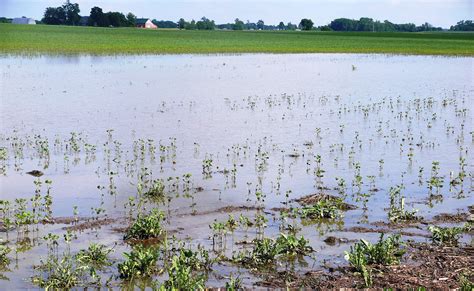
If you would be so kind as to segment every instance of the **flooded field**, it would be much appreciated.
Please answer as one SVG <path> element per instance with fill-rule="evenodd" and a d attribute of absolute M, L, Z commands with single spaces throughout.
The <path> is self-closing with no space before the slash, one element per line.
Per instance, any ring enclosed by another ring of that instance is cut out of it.
<path fill-rule="evenodd" d="M 329 287 L 400 286 L 457 287 L 473 277 L 473 157 L 474 130 L 472 110 L 474 104 L 473 57 L 445 57 L 325 54 L 302 55 L 218 55 L 81 57 L 0 57 L 1 76 L 0 83 L 0 282 L 5 289 L 86 286 L 173 288 L 228 287 Z M 371 243 L 392 241 L 388 249 L 401 248 L 405 255 L 391 253 L 392 261 L 358 264 L 352 259 L 361 238 Z M 106 259 L 84 260 L 91 242 Z"/>

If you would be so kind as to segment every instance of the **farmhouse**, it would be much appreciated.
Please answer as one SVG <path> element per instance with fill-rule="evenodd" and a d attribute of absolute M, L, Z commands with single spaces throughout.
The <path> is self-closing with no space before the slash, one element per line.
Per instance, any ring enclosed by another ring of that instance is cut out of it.
<path fill-rule="evenodd" d="M 25 17 L 20 17 L 22 18 L 15 18 L 12 20 L 12 24 L 26 24 L 35 25 L 36 23 L 36 21 L 34 19 Z"/>
<path fill-rule="evenodd" d="M 136 21 L 136 27 L 141 28 L 154 29 L 158 28 L 150 19 L 146 18 L 137 18 Z"/>

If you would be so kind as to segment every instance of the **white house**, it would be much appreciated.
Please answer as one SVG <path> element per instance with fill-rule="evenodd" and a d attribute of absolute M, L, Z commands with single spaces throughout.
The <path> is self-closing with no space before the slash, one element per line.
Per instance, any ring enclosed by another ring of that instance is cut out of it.
<path fill-rule="evenodd" d="M 31 18 L 22 17 L 20 18 L 15 18 L 12 20 L 12 24 L 26 24 L 35 25 L 36 23 L 36 21 L 35 20 Z"/>

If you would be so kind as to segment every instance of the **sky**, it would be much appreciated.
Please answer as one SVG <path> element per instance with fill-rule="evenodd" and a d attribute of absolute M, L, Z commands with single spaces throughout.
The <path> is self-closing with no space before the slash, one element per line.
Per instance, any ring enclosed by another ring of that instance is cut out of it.
<path fill-rule="evenodd" d="M 247 21 L 256 22 L 260 19 L 264 20 L 266 24 L 277 24 L 281 21 L 297 24 L 303 18 L 311 18 L 316 26 L 328 24 L 331 20 L 342 17 L 356 19 L 363 17 L 370 17 L 376 20 L 388 20 L 395 23 L 406 23 L 411 22 L 419 25 L 427 21 L 433 25 L 448 28 L 460 20 L 474 19 L 474 0 L 127 0 L 70 0 L 74 3 L 79 3 L 82 15 L 89 15 L 90 9 L 95 6 L 101 7 L 104 12 L 110 11 L 131 12 L 139 17 L 163 20 L 171 20 L 176 21 L 180 18 L 197 20 L 204 16 L 220 23 L 233 22 L 235 18 Z M 56 7 L 62 5 L 63 0 L 0 0 L 0 16 L 9 17 L 19 17 L 24 16 L 41 19 L 46 7 L 52 6 Z"/>

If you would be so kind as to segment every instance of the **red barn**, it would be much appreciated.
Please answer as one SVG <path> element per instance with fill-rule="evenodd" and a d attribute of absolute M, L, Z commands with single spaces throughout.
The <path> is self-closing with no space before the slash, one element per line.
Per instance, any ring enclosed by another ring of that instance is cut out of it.
<path fill-rule="evenodd" d="M 157 29 L 158 27 L 154 24 L 153 23 L 150 19 L 146 18 L 139 18 L 137 19 L 136 20 L 136 27 L 141 28 L 153 29 Z"/>

